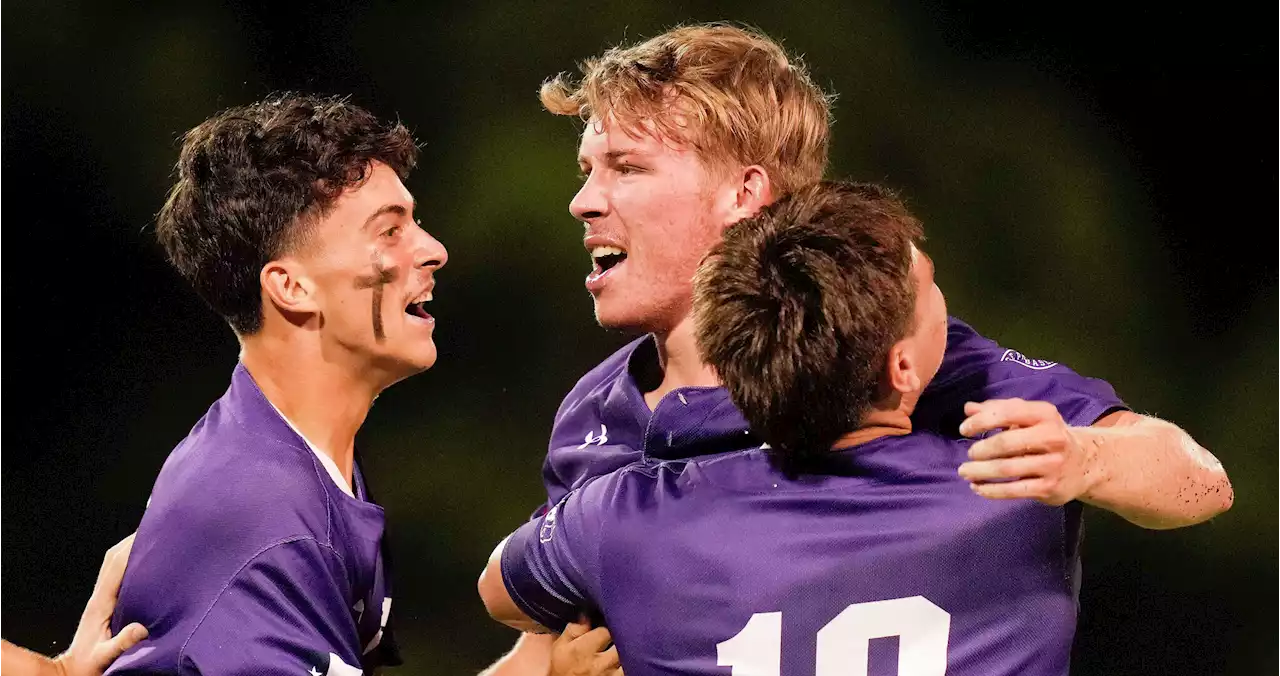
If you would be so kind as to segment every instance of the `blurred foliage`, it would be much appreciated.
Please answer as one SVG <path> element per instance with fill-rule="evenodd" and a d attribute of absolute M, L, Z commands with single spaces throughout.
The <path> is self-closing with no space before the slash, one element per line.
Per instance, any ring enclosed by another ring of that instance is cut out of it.
<path fill-rule="evenodd" d="M 472 584 L 489 550 L 541 501 L 540 464 L 553 411 L 575 379 L 625 339 L 596 328 L 581 280 L 589 266 L 566 204 L 576 188 L 576 122 L 543 113 L 535 96 L 540 81 L 613 44 L 655 34 L 678 22 L 733 19 L 759 27 L 805 57 L 819 83 L 838 93 L 830 173 L 894 185 L 923 219 L 951 311 L 1012 348 L 1109 380 L 1136 409 L 1177 421 L 1225 462 L 1237 490 L 1236 508 L 1205 526 L 1164 533 L 1144 532 L 1103 513 L 1091 514 L 1076 670 L 1087 674 L 1274 672 L 1276 624 L 1269 607 L 1277 559 L 1276 263 L 1267 252 L 1276 215 L 1274 154 L 1216 155 L 1220 135 L 1232 142 L 1272 133 L 1275 108 L 1274 44 L 1252 32 L 1220 50 L 1259 17 L 1213 18 L 1198 36 L 1207 64 L 1178 52 L 1197 20 L 1139 10 L 1116 26 L 1085 11 L 1048 26 L 1014 8 L 958 8 L 946 4 L 818 1 L 795 5 L 638 0 L 601 6 L 558 1 L 355 5 L 21 2 L 4 5 L 4 153 L 10 250 L 47 273 L 6 278 L 8 382 L 28 389 L 25 400 L 9 399 L 4 504 L 4 637 L 50 652 L 69 636 L 103 550 L 133 528 L 164 455 L 223 390 L 236 355 L 234 338 L 165 267 L 150 236 L 150 220 L 164 199 L 180 134 L 218 109 L 287 89 L 349 94 L 360 104 L 405 121 L 425 144 L 422 163 L 410 181 L 425 223 L 452 251 L 435 302 L 441 359 L 436 369 L 387 391 L 376 404 L 360 439 L 373 489 L 387 508 L 398 556 L 396 619 L 411 673 L 472 673 L 502 653 L 515 637 L 485 617 Z M 1140 98 L 1143 86 L 1167 94 L 1169 80 L 1186 83 L 1197 112 L 1214 110 L 1214 94 L 1254 92 L 1255 98 L 1220 101 L 1227 110 L 1257 103 L 1272 113 L 1181 128 L 1162 119 L 1126 120 L 1111 104 Z M 1146 31 L 1136 55 L 1122 51 L 1127 27 Z M 1235 234 L 1254 220 L 1265 224 L 1261 241 Z"/>

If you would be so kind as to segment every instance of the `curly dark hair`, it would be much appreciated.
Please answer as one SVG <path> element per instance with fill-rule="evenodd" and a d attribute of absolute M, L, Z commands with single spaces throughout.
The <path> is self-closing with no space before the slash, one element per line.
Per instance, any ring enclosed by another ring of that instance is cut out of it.
<path fill-rule="evenodd" d="M 890 190 L 873 184 L 824 181 L 796 192 L 726 230 L 723 241 L 710 252 L 695 277 L 694 306 L 696 339 L 705 361 L 715 368 L 733 400 L 757 434 L 771 446 L 774 458 L 787 473 L 799 473 L 819 462 L 839 437 L 855 429 L 877 397 L 880 376 L 892 345 L 911 331 L 916 289 L 911 276 L 912 246 L 923 239 L 922 226 Z"/>
<path fill-rule="evenodd" d="M 343 191 L 364 181 L 373 160 L 384 162 L 405 179 L 417 160 L 418 148 L 409 131 L 400 122 L 386 123 L 345 98 L 284 93 L 244 106 L 227 109 L 186 133 L 176 170 L 177 180 L 157 218 L 156 234 L 171 263 L 205 301 L 241 335 L 251 335 L 261 329 L 263 319 L 259 274 L 264 265 L 304 241 L 311 225 L 324 215 Z"/>

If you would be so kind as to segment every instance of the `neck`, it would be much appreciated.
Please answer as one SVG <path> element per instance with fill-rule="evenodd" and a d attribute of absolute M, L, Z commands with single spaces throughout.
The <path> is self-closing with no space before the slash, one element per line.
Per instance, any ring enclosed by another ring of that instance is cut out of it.
<path fill-rule="evenodd" d="M 265 330 L 259 334 L 242 339 L 241 360 L 266 397 L 317 450 L 331 458 L 350 486 L 352 481 L 354 458 L 354 439 L 381 387 L 360 376 L 367 372 L 354 364 L 327 358 L 312 333 L 293 335 L 271 335 Z"/>
<path fill-rule="evenodd" d="M 658 355 L 659 365 L 663 372 L 662 381 L 658 388 L 645 394 L 646 401 L 651 409 L 670 391 L 683 387 L 716 387 L 720 385 L 720 381 L 711 367 L 703 363 L 697 348 L 692 317 L 686 315 L 670 332 L 654 334 Z"/>
<path fill-rule="evenodd" d="M 832 449 L 842 449 L 867 443 L 876 439 L 888 436 L 899 436 L 909 434 L 913 431 L 910 415 L 917 397 L 911 395 L 894 397 L 889 400 L 880 402 L 871 409 L 863 418 L 858 428 L 842 436 L 832 445 Z"/>

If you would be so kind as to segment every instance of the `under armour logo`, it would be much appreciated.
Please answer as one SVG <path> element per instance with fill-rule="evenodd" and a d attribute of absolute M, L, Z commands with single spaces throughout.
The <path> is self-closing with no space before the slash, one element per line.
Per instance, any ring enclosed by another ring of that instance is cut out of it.
<path fill-rule="evenodd" d="M 586 434 L 584 443 L 578 446 L 578 449 L 583 449 L 592 444 L 601 445 L 605 444 L 608 440 L 606 427 L 603 423 L 601 426 L 601 432 L 599 436 L 594 436 L 591 431 Z"/>

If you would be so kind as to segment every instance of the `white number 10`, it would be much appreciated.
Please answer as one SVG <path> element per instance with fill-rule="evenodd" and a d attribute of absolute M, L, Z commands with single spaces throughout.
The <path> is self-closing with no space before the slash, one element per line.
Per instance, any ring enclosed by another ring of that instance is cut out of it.
<path fill-rule="evenodd" d="M 945 674 L 950 621 L 949 613 L 921 596 L 910 597 L 850 605 L 816 633 L 816 676 L 866 676 L 868 672 L 869 639 L 899 636 L 898 676 L 941 676 Z M 737 635 L 717 645 L 717 666 L 732 666 L 732 676 L 780 676 L 782 612 L 755 613 Z"/>

